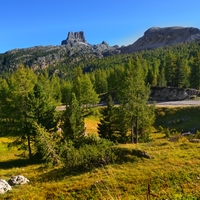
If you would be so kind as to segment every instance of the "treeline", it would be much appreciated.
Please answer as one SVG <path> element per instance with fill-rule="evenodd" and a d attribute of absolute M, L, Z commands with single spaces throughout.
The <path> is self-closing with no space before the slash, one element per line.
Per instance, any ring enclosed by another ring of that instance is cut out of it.
<path fill-rule="evenodd" d="M 189 88 L 200 89 L 200 46 L 198 42 L 174 45 L 169 47 L 165 47 L 159 48 L 152 50 L 146 50 L 129 54 L 125 54 L 115 55 L 100 59 L 89 61 L 81 61 L 70 69 L 67 65 L 59 65 L 54 68 L 51 68 L 51 72 L 56 71 L 54 70 L 59 68 L 60 72 L 59 76 L 63 79 L 71 79 L 71 71 L 73 71 L 73 68 L 78 66 L 82 68 L 84 73 L 89 73 L 92 81 L 98 94 L 106 92 L 109 92 L 115 88 L 117 80 L 118 74 L 122 73 L 125 67 L 124 64 L 130 58 L 134 60 L 137 56 L 142 64 L 142 67 L 145 72 L 145 80 L 146 84 L 157 87 L 170 87 Z"/>

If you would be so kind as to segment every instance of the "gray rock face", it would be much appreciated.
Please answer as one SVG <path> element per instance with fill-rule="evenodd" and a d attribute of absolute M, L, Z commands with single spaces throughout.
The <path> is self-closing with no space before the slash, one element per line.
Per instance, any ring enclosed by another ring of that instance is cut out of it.
<path fill-rule="evenodd" d="M 145 32 L 143 37 L 139 38 L 136 42 L 131 45 L 127 46 L 118 47 L 117 45 L 113 46 L 109 46 L 104 40 L 101 44 L 90 45 L 86 40 L 83 31 L 77 32 L 69 32 L 66 40 L 62 40 L 61 45 L 55 46 L 38 46 L 29 48 L 19 49 L 15 49 L 7 52 L 3 54 L 3 57 L 0 62 L 0 73 L 3 68 L 3 65 L 9 66 L 10 70 L 14 70 L 18 67 L 20 62 L 22 62 L 34 70 L 44 69 L 48 67 L 55 67 L 59 63 L 69 64 L 73 64 L 78 62 L 82 60 L 86 60 L 105 57 L 114 54 L 126 53 L 130 53 L 136 51 L 146 49 L 151 49 L 163 46 L 171 45 L 183 42 L 189 42 L 200 39 L 200 30 L 197 28 L 171 27 L 163 28 L 154 27 L 149 29 Z"/>
<path fill-rule="evenodd" d="M 164 27 L 166 28 L 153 27 L 149 29 L 145 32 L 143 37 L 139 38 L 136 42 L 131 45 L 124 47 L 121 49 L 123 53 L 127 53 L 140 50 L 147 49 L 151 49 L 159 47 L 167 46 L 175 44 L 189 42 L 200 39 L 200 31 L 198 28 L 188 27 L 182 27 L 177 26 L 173 27 Z"/>
<path fill-rule="evenodd" d="M 8 181 L 9 185 L 13 186 L 16 185 L 21 185 L 26 184 L 30 182 L 28 179 L 21 175 L 17 175 L 19 176 L 14 176 L 9 179 Z"/>
<path fill-rule="evenodd" d="M 100 58 L 110 55 L 115 54 L 120 54 L 119 46 L 109 46 L 104 40 L 101 44 L 93 45 L 87 43 L 83 31 L 78 32 L 69 32 L 67 39 L 62 41 L 62 45 L 56 46 L 37 46 L 29 48 L 17 49 L 11 50 L 5 53 L 4 56 L 9 58 L 12 57 L 9 61 L 9 65 L 10 69 L 14 69 L 18 68 L 20 61 L 34 70 L 44 69 L 50 66 L 55 66 L 58 62 L 68 64 L 73 64 L 83 59 L 85 60 L 89 59 Z M 0 69 L 2 64 L 0 63 Z"/>
<path fill-rule="evenodd" d="M 66 45 L 66 44 L 79 42 L 86 43 L 86 38 L 85 40 L 84 32 L 82 31 L 78 32 L 69 32 L 68 35 L 67 39 L 62 41 L 61 44 L 62 45 Z"/>
<path fill-rule="evenodd" d="M 164 87 L 162 88 L 152 88 L 151 91 L 151 100 L 160 101 L 175 101 L 189 99 L 193 96 L 199 96 L 199 91 L 194 89 L 189 89 L 185 90 L 180 88 L 168 88 Z"/>
<path fill-rule="evenodd" d="M 0 194 L 4 194 L 10 190 L 12 190 L 12 188 L 5 180 L 1 179 L 0 180 Z"/>

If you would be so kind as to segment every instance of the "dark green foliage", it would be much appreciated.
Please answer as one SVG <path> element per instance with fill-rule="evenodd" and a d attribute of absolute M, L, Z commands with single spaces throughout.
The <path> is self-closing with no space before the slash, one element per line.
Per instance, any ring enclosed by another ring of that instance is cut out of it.
<path fill-rule="evenodd" d="M 64 81 L 64 79 L 61 83 L 61 90 L 62 98 L 61 102 L 65 105 L 66 105 L 70 102 L 71 98 L 72 90 L 72 83 L 69 81 Z"/>
<path fill-rule="evenodd" d="M 198 89 L 199 91 L 200 87 L 200 53 L 197 53 L 193 59 L 193 62 L 191 64 L 192 68 L 191 66 L 191 85 L 192 87 Z"/>
<path fill-rule="evenodd" d="M 43 77 L 42 81 L 37 78 L 33 71 L 28 68 L 21 66 L 15 73 L 6 80 L 2 81 L 1 90 L 2 95 L 0 99 L 1 103 L 0 123 L 1 129 L 1 133 L 7 136 L 10 135 L 16 138 L 16 142 L 13 144 L 19 144 L 24 150 L 28 150 L 30 159 L 33 156 L 32 147 L 35 142 L 35 138 L 36 134 L 34 127 L 35 123 L 39 124 L 43 126 L 48 130 L 55 127 L 56 125 L 54 117 L 55 107 L 55 100 L 52 92 L 49 91 L 50 82 L 48 86 L 42 85 L 48 81 Z"/>
<path fill-rule="evenodd" d="M 196 133 L 197 130 L 200 130 L 199 120 L 200 116 L 200 108 L 198 107 L 185 107 L 179 108 L 181 107 L 175 108 L 165 108 L 159 107 L 161 108 L 156 108 L 155 111 L 156 116 L 154 126 L 157 130 L 160 130 L 160 127 L 162 127 L 163 131 L 168 135 L 175 130 L 176 131 L 180 133 L 188 132 L 195 133 Z"/>
<path fill-rule="evenodd" d="M 121 143 L 125 143 L 129 140 L 127 136 L 127 132 L 128 130 L 126 118 L 124 117 L 124 113 L 122 109 L 119 107 L 117 107 L 115 106 L 111 96 L 110 94 L 108 97 L 107 107 L 103 108 L 101 114 L 102 116 L 99 123 L 98 124 L 98 128 L 97 126 L 99 136 L 102 138 L 104 138 L 114 142 Z"/>
<path fill-rule="evenodd" d="M 67 105 L 66 106 L 66 110 L 63 117 L 63 123 L 62 128 L 64 135 L 64 139 L 67 140 L 72 140 L 72 141 L 76 140 L 84 134 L 85 130 L 84 121 L 81 110 L 81 107 L 79 103 L 76 98 L 76 96 L 73 92 L 71 102 Z"/>
<path fill-rule="evenodd" d="M 114 133 L 116 129 L 116 124 L 114 103 L 112 99 L 111 95 L 109 95 L 107 105 L 107 107 L 103 108 L 102 113 L 101 111 L 102 118 L 100 119 L 100 123 L 98 125 L 98 133 L 100 137 L 108 139 L 112 141 L 114 141 Z"/>
<path fill-rule="evenodd" d="M 56 137 L 56 134 L 58 133 L 51 133 L 47 132 L 44 128 L 40 127 L 39 125 L 35 123 L 34 126 L 36 134 L 36 140 L 35 145 L 37 149 L 37 154 L 35 155 L 41 155 L 43 160 L 45 160 L 45 162 L 51 166 L 54 166 L 60 164 L 59 150 L 58 147 L 60 145 L 59 141 Z"/>
<path fill-rule="evenodd" d="M 151 125 L 153 122 L 151 115 L 154 113 L 149 111 L 152 110 L 152 107 L 147 105 L 147 102 L 149 98 L 150 90 L 149 86 L 145 84 L 145 72 L 142 67 L 142 63 L 143 63 L 141 58 L 136 57 L 135 59 L 129 59 L 125 67 L 125 71 L 124 72 L 121 76 L 121 82 L 124 83 L 120 85 L 118 95 L 118 99 L 120 103 L 121 110 L 124 114 L 123 118 L 127 118 L 126 122 L 128 126 L 131 131 L 131 139 L 132 143 L 136 142 L 137 143 L 139 139 L 139 133 L 142 137 L 143 136 L 148 133 L 146 132 L 144 135 L 144 129 L 149 129 Z"/>
<path fill-rule="evenodd" d="M 48 93 L 45 92 L 44 86 L 43 86 L 40 84 L 36 83 L 32 91 L 28 94 L 27 101 L 28 108 L 32 114 L 32 120 L 37 123 L 48 129 L 50 129 L 56 126 L 54 119 L 55 105 L 51 102 L 54 101 L 53 97 L 50 97 Z"/>
<path fill-rule="evenodd" d="M 71 169 L 90 169 L 95 167 L 99 167 L 99 166 L 108 164 L 112 162 L 114 157 L 111 148 L 113 145 L 113 143 L 107 140 L 98 138 L 97 136 L 89 136 L 87 137 L 81 139 L 83 139 L 76 148 L 69 142 L 64 146 L 62 154 L 62 158 L 66 168 Z"/>

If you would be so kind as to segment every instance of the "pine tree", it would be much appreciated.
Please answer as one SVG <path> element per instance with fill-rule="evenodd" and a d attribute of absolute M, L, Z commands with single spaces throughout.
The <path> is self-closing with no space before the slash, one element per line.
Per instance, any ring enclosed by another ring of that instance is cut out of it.
<path fill-rule="evenodd" d="M 114 133 L 116 128 L 115 125 L 116 125 L 115 118 L 115 112 L 114 103 L 110 94 L 108 97 L 107 107 L 103 109 L 101 115 L 102 113 L 102 118 L 100 119 L 100 123 L 98 125 L 98 133 L 100 137 L 108 139 L 112 141 L 114 141 Z"/>
<path fill-rule="evenodd" d="M 190 77 L 191 87 L 195 88 L 199 90 L 200 88 L 200 53 L 196 53 L 195 57 L 194 58 L 193 63 L 191 65 L 191 75 Z"/>
<path fill-rule="evenodd" d="M 81 137 L 84 134 L 85 130 L 84 120 L 82 116 L 81 109 L 79 102 L 77 101 L 75 93 L 72 93 L 72 97 L 71 101 L 69 105 L 66 105 L 66 110 L 63 117 L 63 122 L 62 129 L 64 133 L 64 139 L 66 140 L 70 140 L 74 141 Z"/>
<path fill-rule="evenodd" d="M 131 130 L 131 140 L 133 144 L 134 142 L 138 143 L 140 127 L 145 116 L 145 110 L 148 110 L 147 100 L 148 100 L 150 92 L 150 87 L 145 85 L 145 78 L 141 63 L 138 57 L 137 56 L 134 60 L 130 59 L 128 61 L 126 65 L 125 71 L 122 75 L 122 82 L 121 86 L 119 90 L 118 97 L 119 102 L 122 109 L 125 113 L 125 117 L 127 118 L 127 123 L 128 123 Z"/>
<path fill-rule="evenodd" d="M 21 65 L 17 70 L 8 80 L 3 82 L 1 89 L 2 96 L 1 101 L 2 105 L 1 108 L 2 113 L 0 114 L 1 122 L 1 131 L 6 135 L 12 135 L 16 140 L 12 145 L 19 144 L 26 150 L 28 149 L 29 158 L 31 158 L 33 154 L 32 149 L 34 145 L 36 134 L 34 127 L 35 122 L 36 123 L 42 126 L 46 129 L 54 128 L 55 124 L 54 119 L 55 105 L 54 103 L 55 101 L 49 92 L 44 89 L 48 88 L 40 82 L 39 83 L 36 76 L 32 70 Z"/>

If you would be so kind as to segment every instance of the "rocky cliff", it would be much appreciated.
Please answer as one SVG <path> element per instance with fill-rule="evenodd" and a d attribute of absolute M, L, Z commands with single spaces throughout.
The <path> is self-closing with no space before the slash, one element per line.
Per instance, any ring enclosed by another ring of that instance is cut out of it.
<path fill-rule="evenodd" d="M 79 32 L 69 32 L 67 39 L 62 41 L 61 45 L 55 46 L 37 46 L 29 48 L 18 49 L 10 50 L 4 54 L 0 54 L 0 73 L 6 65 L 10 69 L 14 69 L 18 67 L 19 63 L 22 62 L 30 67 L 35 70 L 42 69 L 46 68 L 50 66 L 54 66 L 58 63 L 73 64 L 82 60 L 101 58 L 113 54 L 117 54 L 121 52 L 118 50 L 118 46 L 110 46 L 104 41 L 100 44 L 92 45 L 86 42 L 83 30 Z"/>
<path fill-rule="evenodd" d="M 83 31 L 77 32 L 69 32 L 67 38 L 61 42 L 61 45 L 55 46 L 38 46 L 29 48 L 21 49 L 16 49 L 9 51 L 4 54 L 0 54 L 0 74 L 4 68 L 8 68 L 11 70 L 18 67 L 20 61 L 21 62 L 35 70 L 39 69 L 43 69 L 48 67 L 57 65 L 58 63 L 71 64 L 84 60 L 100 58 L 114 54 L 129 53 L 145 49 L 151 49 L 184 42 L 189 42 L 200 39 L 200 30 L 196 28 L 173 27 L 169 27 L 163 28 L 154 27 L 147 30 L 141 38 L 140 38 L 134 43 L 128 46 L 124 46 L 120 47 L 116 46 L 109 46 L 104 40 L 101 44 L 92 45 L 87 42 Z"/>
<path fill-rule="evenodd" d="M 145 49 L 153 49 L 159 47 L 167 46 L 175 44 L 189 42 L 200 39 L 200 31 L 198 28 L 188 27 L 181 27 L 177 26 L 175 27 L 164 27 L 166 28 L 153 27 L 147 30 L 142 37 L 137 40 L 137 41 L 130 45 L 125 47 L 122 47 L 121 50 L 124 53 L 128 53 Z"/>
<path fill-rule="evenodd" d="M 78 42 L 81 43 L 79 42 L 86 43 L 86 38 L 85 40 L 84 32 L 82 31 L 79 32 L 69 32 L 68 35 L 67 39 L 62 41 L 61 44 L 61 45 L 65 45 L 69 43 L 74 43 Z"/>
<path fill-rule="evenodd" d="M 198 90 L 194 89 L 185 89 L 187 90 L 180 88 L 171 88 L 165 87 L 161 88 L 159 87 L 152 87 L 151 89 L 150 100 L 155 101 L 161 102 L 164 101 L 178 101 L 188 99 L 192 99 L 190 98 L 196 97 L 200 95 L 200 92 Z"/>

